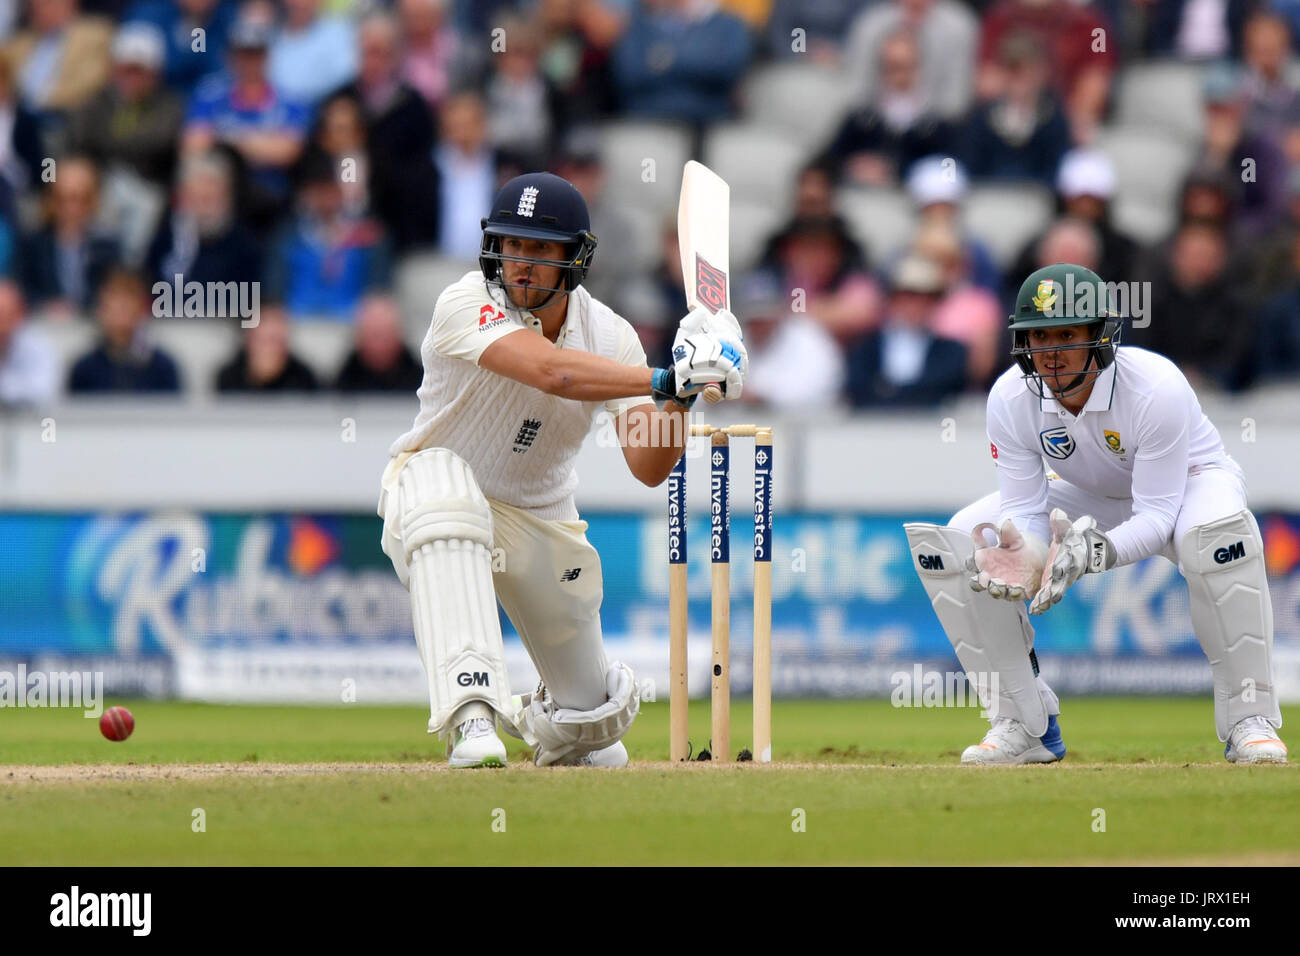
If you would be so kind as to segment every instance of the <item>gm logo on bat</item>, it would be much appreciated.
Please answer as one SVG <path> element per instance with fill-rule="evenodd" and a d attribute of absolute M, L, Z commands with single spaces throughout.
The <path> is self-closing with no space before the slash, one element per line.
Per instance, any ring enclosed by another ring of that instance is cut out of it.
<path fill-rule="evenodd" d="M 715 314 L 727 307 L 727 274 L 713 266 L 697 254 L 696 259 L 696 278 L 697 298 L 709 311 Z"/>

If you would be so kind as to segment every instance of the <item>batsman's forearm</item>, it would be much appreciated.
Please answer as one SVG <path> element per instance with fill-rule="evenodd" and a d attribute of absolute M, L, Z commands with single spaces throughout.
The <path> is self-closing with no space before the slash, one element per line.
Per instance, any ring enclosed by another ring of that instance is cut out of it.
<path fill-rule="evenodd" d="M 545 372 L 549 385 L 545 391 L 563 398 L 590 402 L 651 395 L 652 370 L 625 365 L 606 358 L 577 350 L 557 349 L 553 358 L 549 359 Z"/>

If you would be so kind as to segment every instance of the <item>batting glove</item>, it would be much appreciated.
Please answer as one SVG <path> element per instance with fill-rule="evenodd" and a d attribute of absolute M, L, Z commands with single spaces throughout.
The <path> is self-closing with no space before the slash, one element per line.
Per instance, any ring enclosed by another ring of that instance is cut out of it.
<path fill-rule="evenodd" d="M 710 333 L 689 333 L 679 330 L 673 345 L 674 368 L 678 385 L 687 394 L 695 394 L 708 384 L 719 384 L 728 399 L 740 398 L 743 387 L 743 379 L 748 367 L 747 353 L 741 341 L 721 338 Z"/>

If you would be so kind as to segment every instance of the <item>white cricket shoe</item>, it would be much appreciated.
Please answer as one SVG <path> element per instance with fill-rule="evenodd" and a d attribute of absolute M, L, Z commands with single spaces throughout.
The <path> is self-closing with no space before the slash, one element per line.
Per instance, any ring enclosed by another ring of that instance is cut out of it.
<path fill-rule="evenodd" d="M 1229 762 L 1243 764 L 1266 763 L 1287 764 L 1287 749 L 1270 723 L 1263 716 L 1251 716 L 1240 721 L 1231 729 L 1229 739 L 1225 747 L 1225 757 Z"/>
<path fill-rule="evenodd" d="M 465 721 L 457 727 L 456 741 L 449 755 L 449 765 L 454 768 L 495 767 L 505 767 L 507 755 L 505 746 L 498 736 L 492 719 L 477 717 Z"/>
<path fill-rule="evenodd" d="M 980 765 L 1016 765 L 1030 763 L 1048 763 L 1061 760 L 1066 752 L 1056 716 L 1049 716 L 1047 732 L 1040 738 L 1031 737 L 1021 722 L 1008 718 L 1000 718 L 994 721 L 990 729 L 981 742 L 966 748 L 961 757 L 961 764 Z"/>
<path fill-rule="evenodd" d="M 618 741 L 608 747 L 571 758 L 566 758 L 557 762 L 555 766 L 576 766 L 606 768 L 618 768 L 625 767 L 629 760 L 627 751 L 622 742 Z"/>

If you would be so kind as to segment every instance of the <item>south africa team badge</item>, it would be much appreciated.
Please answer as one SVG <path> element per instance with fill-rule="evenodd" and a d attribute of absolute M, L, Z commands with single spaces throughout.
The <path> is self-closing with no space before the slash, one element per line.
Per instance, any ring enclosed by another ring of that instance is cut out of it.
<path fill-rule="evenodd" d="M 1107 445 L 1111 451 L 1118 455 L 1124 454 L 1125 450 L 1122 446 L 1120 435 L 1117 431 L 1104 430 L 1103 434 Z"/>

